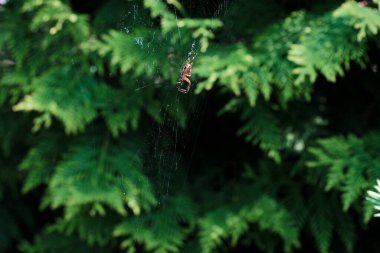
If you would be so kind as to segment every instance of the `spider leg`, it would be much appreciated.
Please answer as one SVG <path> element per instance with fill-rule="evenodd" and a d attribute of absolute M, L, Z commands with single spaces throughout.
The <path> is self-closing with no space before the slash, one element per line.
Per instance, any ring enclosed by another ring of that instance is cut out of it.
<path fill-rule="evenodd" d="M 187 90 L 182 88 L 181 88 L 183 84 L 183 81 L 178 81 L 177 84 L 177 88 L 179 92 L 183 93 L 187 93 Z"/>
<path fill-rule="evenodd" d="M 187 82 L 188 86 L 187 88 L 187 92 L 185 93 L 189 92 L 191 86 L 191 82 L 189 78 L 187 77 L 183 77 L 183 81 Z"/>
<path fill-rule="evenodd" d="M 182 93 L 187 93 L 189 92 L 185 89 L 180 89 L 179 87 L 178 91 Z"/>
<path fill-rule="evenodd" d="M 178 82 L 178 91 L 184 93 L 188 93 L 189 91 L 191 86 L 191 82 L 189 78 L 185 77 L 183 77 L 182 82 Z M 181 88 L 181 85 L 185 82 L 186 82 L 188 86 L 187 87 L 186 89 Z"/>

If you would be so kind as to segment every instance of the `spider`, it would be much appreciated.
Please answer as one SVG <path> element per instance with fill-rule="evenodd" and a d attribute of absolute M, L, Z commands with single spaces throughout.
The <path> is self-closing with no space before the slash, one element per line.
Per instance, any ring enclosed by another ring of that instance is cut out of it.
<path fill-rule="evenodd" d="M 187 62 L 184 67 L 183 67 L 180 75 L 180 79 L 178 82 L 178 91 L 184 93 L 188 93 L 190 89 L 191 85 L 191 82 L 189 78 L 191 76 L 192 66 L 193 62 Z M 187 89 L 181 88 L 184 83 L 185 81 L 187 84 Z"/>

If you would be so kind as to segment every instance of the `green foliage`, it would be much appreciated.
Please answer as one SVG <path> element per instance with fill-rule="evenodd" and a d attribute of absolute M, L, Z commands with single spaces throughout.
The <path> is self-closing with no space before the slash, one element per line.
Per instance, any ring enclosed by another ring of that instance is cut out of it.
<path fill-rule="evenodd" d="M 252 203 L 245 203 L 241 206 L 237 205 L 233 205 L 229 207 L 225 207 L 209 212 L 205 217 L 200 220 L 200 237 L 203 252 L 212 252 L 218 246 L 222 244 L 225 239 L 230 238 L 231 244 L 232 246 L 236 246 L 239 240 L 244 234 L 248 232 L 250 224 L 256 223 L 261 231 L 269 231 L 278 235 L 282 238 L 285 243 L 285 251 L 289 252 L 293 246 L 299 246 L 299 242 L 298 238 L 299 232 L 297 228 L 293 222 L 294 220 L 285 208 L 281 207 L 277 201 L 267 196 L 263 195 L 259 199 L 251 198 L 246 199 Z"/>
<path fill-rule="evenodd" d="M 69 218 L 76 214 L 83 206 L 88 205 L 92 207 L 89 213 L 94 213 L 105 214 L 104 204 L 123 215 L 127 214 L 124 204 L 128 206 L 135 215 L 141 214 L 142 209 L 149 209 L 156 201 L 152 192 L 149 182 L 141 171 L 142 163 L 140 159 L 139 154 L 134 151 L 137 147 L 127 145 L 122 143 L 114 144 L 110 144 L 110 140 L 106 138 L 102 144 L 97 140 L 92 143 L 81 143 L 72 145 L 70 150 L 63 157 L 63 161 L 57 164 L 55 172 L 49 181 L 49 193 L 46 201 L 50 204 L 53 209 L 61 206 L 65 207 L 65 217 Z M 98 148 L 93 148 L 94 144 Z M 87 164 L 82 162 L 87 160 Z"/>
<path fill-rule="evenodd" d="M 313 197 L 314 203 L 311 203 L 310 214 L 310 218 L 308 226 L 315 239 L 317 247 L 321 253 L 330 251 L 335 239 L 334 235 L 340 239 L 346 252 L 354 252 L 354 246 L 357 236 L 355 233 L 355 227 L 353 222 L 348 214 L 340 210 L 340 205 L 336 198 L 326 199 L 322 191 L 317 193 Z M 330 210 L 324 208 L 325 201 L 329 201 Z M 335 209 L 335 212 L 330 211 Z"/>
<path fill-rule="evenodd" d="M 299 84 L 305 81 L 306 77 L 310 78 L 310 82 L 315 82 L 319 70 L 328 81 L 335 82 L 338 75 L 343 77 L 344 69 L 348 69 L 351 61 L 362 63 L 365 52 L 362 45 L 355 41 L 355 35 L 349 26 L 346 25 L 343 20 L 335 18 L 329 13 L 326 16 L 312 20 L 302 33 L 300 37 L 300 42 L 291 46 L 289 53 L 289 59 L 299 66 L 292 71 L 299 76 L 294 83 Z M 320 49 L 322 44 L 325 50 Z"/>
<path fill-rule="evenodd" d="M 376 35 L 380 26 L 380 19 L 378 15 L 378 11 L 370 8 L 363 8 L 352 2 L 347 2 L 334 12 L 334 16 L 341 17 L 347 21 L 350 25 L 359 30 L 357 37 L 358 41 L 360 41 L 367 37 L 371 35 Z"/>
<path fill-rule="evenodd" d="M 26 178 L 22 189 L 24 193 L 31 191 L 37 187 L 48 183 L 51 177 L 54 172 L 54 168 L 56 161 L 60 156 L 65 149 L 66 144 L 64 140 L 64 136 L 60 135 L 55 135 L 51 133 L 48 133 L 41 136 L 42 141 L 36 143 L 34 147 L 30 149 L 19 166 L 21 170 L 28 172 L 28 177 Z M 61 147 L 56 148 L 56 143 L 60 143 Z M 46 159 L 46 157 L 53 158 L 50 160 Z"/>
<path fill-rule="evenodd" d="M 380 245 L 367 245 L 363 238 L 374 235 L 356 217 L 361 214 L 367 224 L 379 205 L 379 193 L 369 191 L 369 201 L 363 202 L 365 193 L 380 176 L 380 159 L 378 69 L 380 13 L 376 1 L 366 6 L 352 1 L 327 3 L 323 1 L 180 1 L 174 0 L 112 1 L 90 4 L 61 0 L 11 0 L 0 7 L 0 252 L 169 252 L 227 252 L 256 249 L 260 252 L 292 252 L 305 250 L 315 252 L 378 252 Z M 181 70 L 191 52 L 195 54 L 191 77 L 192 87 L 190 94 L 177 93 L 176 84 Z"/>
<path fill-rule="evenodd" d="M 61 234 L 46 231 L 42 234 L 36 237 L 33 245 L 27 242 L 23 242 L 20 246 L 20 250 L 23 252 L 32 253 L 48 253 L 69 252 L 78 253 L 93 252 L 97 253 L 103 252 L 107 249 L 97 246 L 92 246 L 94 247 L 89 246 L 85 243 L 74 236 L 65 236 Z"/>
<path fill-rule="evenodd" d="M 31 92 L 24 97 L 20 102 L 12 108 L 16 111 L 35 111 L 44 113 L 35 119 L 33 130 L 38 131 L 43 126 L 47 128 L 52 124 L 52 115 L 63 121 L 67 133 L 75 133 L 78 131 L 83 131 L 86 125 L 96 117 L 96 107 L 93 105 L 96 82 L 91 76 L 82 76 L 80 72 L 76 71 L 70 67 L 61 67 L 52 69 L 39 78 L 36 78 L 34 82 L 30 85 Z M 68 98 L 72 100 L 72 103 L 67 103 Z M 76 74 L 78 76 L 73 78 Z"/>
<path fill-rule="evenodd" d="M 247 96 L 252 107 L 256 104 L 257 98 L 261 96 L 268 101 L 275 90 L 280 93 L 279 98 L 285 102 L 292 98 L 300 96 L 308 96 L 309 85 L 298 86 L 294 86 L 294 76 L 290 75 L 295 65 L 283 58 L 288 52 L 291 45 L 297 41 L 305 24 L 305 14 L 301 12 L 295 13 L 279 24 L 275 23 L 255 39 L 251 47 L 240 45 L 218 48 L 214 49 L 222 53 L 217 54 L 211 50 L 199 61 L 199 66 L 193 70 L 202 78 L 208 79 L 198 84 L 197 92 L 205 89 L 207 90 L 212 88 L 215 82 L 224 85 L 236 95 L 239 96 L 243 91 Z"/>
<path fill-rule="evenodd" d="M 259 144 L 260 148 L 268 152 L 268 156 L 279 162 L 281 158 L 279 152 L 283 145 L 283 138 L 279 124 L 276 118 L 273 114 L 268 108 L 262 106 L 258 106 L 254 109 L 244 110 L 241 115 L 242 120 L 246 122 L 243 126 L 238 133 L 246 135 L 245 139 L 255 145 Z"/>
<path fill-rule="evenodd" d="M 52 35 L 65 31 L 69 32 L 68 34 L 74 41 L 79 42 L 88 37 L 89 33 L 89 29 L 86 18 L 82 15 L 78 15 L 72 12 L 72 11 L 68 5 L 58 0 L 44 0 L 42 1 L 36 0 L 32 1 L 28 1 L 23 5 L 21 10 L 24 12 L 28 12 L 35 11 L 34 16 L 30 24 L 30 28 L 32 31 L 41 30 L 48 31 Z M 45 40 L 43 45 L 48 46 L 50 40 Z M 65 25 L 68 28 L 63 29 Z"/>
<path fill-rule="evenodd" d="M 97 245 L 104 246 L 110 243 L 112 239 L 112 231 L 120 218 L 112 212 L 108 215 L 94 215 L 88 216 L 88 213 L 83 212 L 76 215 L 74 219 L 67 220 L 62 218 L 58 220 L 52 225 L 47 228 L 48 233 L 56 233 L 68 236 L 76 236 L 86 243 L 90 246 Z"/>
<path fill-rule="evenodd" d="M 168 252 L 180 252 L 180 249 L 183 245 L 187 235 L 191 232 L 192 223 L 195 217 L 194 207 L 190 200 L 183 196 L 176 196 L 163 201 L 163 206 L 158 208 L 158 210 L 140 217 L 132 218 L 127 218 L 115 228 L 114 235 L 120 237 L 120 236 L 127 237 L 121 244 L 121 247 L 129 252 L 136 252 L 137 244 L 143 244 L 145 249 L 151 252 L 163 253 Z M 186 222 L 187 226 L 182 225 Z"/>
<path fill-rule="evenodd" d="M 368 196 L 367 199 L 367 200 L 373 204 L 373 206 L 376 210 L 380 210 L 380 182 L 378 179 L 377 181 L 377 185 L 375 185 L 376 192 L 372 191 L 367 191 Z M 380 217 L 380 214 L 378 213 L 373 216 L 377 217 Z"/>
<path fill-rule="evenodd" d="M 216 29 L 222 26 L 221 20 L 213 19 L 198 19 L 182 18 L 178 19 L 177 16 L 170 12 L 167 7 L 164 3 L 160 1 L 150 0 L 144 0 L 144 6 L 151 10 L 151 16 L 154 18 L 161 17 L 161 25 L 163 33 L 167 33 L 182 28 L 192 31 L 192 37 L 195 39 L 199 39 L 201 46 L 201 51 L 204 52 L 206 51 L 209 45 L 209 40 L 214 38 L 214 35 L 211 29 Z M 166 1 L 173 5 L 178 9 L 183 12 L 183 8 L 181 4 L 174 0 Z M 182 40 L 179 33 L 178 36 L 174 35 L 172 41 Z"/>
<path fill-rule="evenodd" d="M 152 77 L 155 73 L 156 68 L 159 63 L 158 60 L 160 55 L 164 55 L 164 52 L 156 52 L 158 55 L 154 62 L 146 61 L 140 62 L 140 59 L 146 58 L 148 53 L 143 46 L 139 46 L 138 42 L 139 38 L 143 44 L 143 39 L 150 40 L 147 36 L 143 37 L 143 33 L 141 34 L 129 35 L 119 32 L 115 31 L 110 31 L 109 34 L 104 35 L 101 41 L 90 41 L 88 45 L 84 47 L 96 52 L 103 58 L 108 54 L 110 54 L 110 66 L 120 66 L 121 73 L 125 74 L 127 71 L 134 70 L 133 73 L 138 76 L 143 76 Z M 134 36 L 138 36 L 141 35 L 141 37 L 134 38 Z M 168 67 L 164 65 L 163 67 L 167 69 Z"/>
<path fill-rule="evenodd" d="M 316 168 L 328 168 L 326 182 L 325 190 L 328 191 L 332 189 L 336 189 L 342 192 L 343 209 L 347 210 L 359 197 L 363 197 L 365 191 L 379 175 L 380 167 L 379 168 L 380 161 L 377 155 L 377 151 L 379 148 L 379 143 L 380 137 L 378 133 L 373 133 L 361 139 L 351 135 L 346 138 L 342 137 L 334 137 L 318 140 L 319 147 L 309 148 L 315 158 L 308 163 L 309 167 Z M 368 222 L 369 217 L 367 212 L 364 219 Z"/>

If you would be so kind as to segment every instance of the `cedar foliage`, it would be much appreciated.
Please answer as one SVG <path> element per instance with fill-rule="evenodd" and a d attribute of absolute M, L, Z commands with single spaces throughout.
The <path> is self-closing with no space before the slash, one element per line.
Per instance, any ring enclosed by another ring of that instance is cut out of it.
<path fill-rule="evenodd" d="M 378 2 L 332 1 L 210 1 L 145 0 L 139 1 L 92 1 L 88 4 L 62 0 L 10 0 L 0 6 L 0 252 L 205 252 L 321 252 L 379 252 L 380 245 L 373 243 L 376 239 L 371 201 L 379 208 L 379 194 L 371 191 L 369 201 L 365 201 L 366 192 L 380 176 L 380 135 L 378 74 L 380 14 Z M 185 96 L 177 94 L 175 86 L 180 69 L 194 41 L 198 52 L 193 69 L 191 93 Z M 371 244 L 366 243 L 367 238 L 374 238 Z M 219 128 L 218 136 L 211 132 Z"/>

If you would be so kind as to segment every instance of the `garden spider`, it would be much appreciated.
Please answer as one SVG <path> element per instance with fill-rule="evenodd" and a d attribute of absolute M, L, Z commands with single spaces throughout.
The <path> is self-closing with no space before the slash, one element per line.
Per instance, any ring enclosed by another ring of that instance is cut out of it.
<path fill-rule="evenodd" d="M 178 84 L 177 89 L 178 87 L 178 91 L 184 93 L 188 93 L 190 89 L 191 85 L 191 82 L 189 78 L 191 75 L 192 67 L 192 63 L 187 62 L 184 67 L 183 67 L 181 72 L 180 79 L 177 84 Z M 186 89 L 182 88 L 182 86 L 184 83 L 185 82 L 187 83 L 187 87 Z"/>
<path fill-rule="evenodd" d="M 177 87 L 179 92 L 184 93 L 188 93 L 190 89 L 191 85 L 191 82 L 189 78 L 191 77 L 192 66 L 194 62 L 195 56 L 196 58 L 196 52 L 195 54 L 194 49 L 195 43 L 193 43 L 191 52 L 189 52 L 188 57 L 188 58 L 180 73 L 180 77 L 178 82 L 177 83 Z M 186 89 L 184 88 L 182 88 L 182 86 L 185 82 L 187 85 Z"/>

